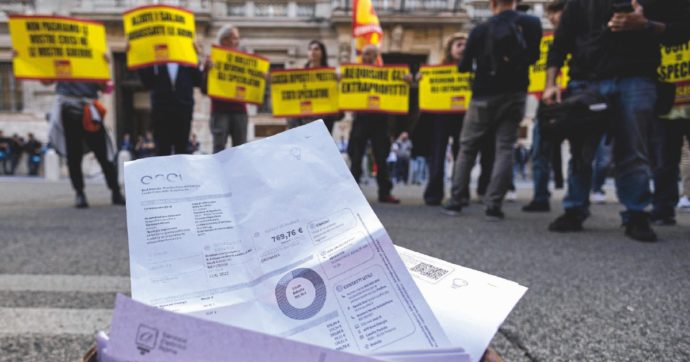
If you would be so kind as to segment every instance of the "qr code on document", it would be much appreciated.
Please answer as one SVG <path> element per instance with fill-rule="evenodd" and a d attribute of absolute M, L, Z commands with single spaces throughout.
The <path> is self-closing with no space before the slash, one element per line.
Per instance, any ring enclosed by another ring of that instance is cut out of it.
<path fill-rule="evenodd" d="M 410 271 L 420 274 L 420 275 L 430 279 L 435 282 L 439 280 L 449 273 L 449 270 L 444 269 L 424 262 L 420 262 L 412 268 L 411 267 Z"/>

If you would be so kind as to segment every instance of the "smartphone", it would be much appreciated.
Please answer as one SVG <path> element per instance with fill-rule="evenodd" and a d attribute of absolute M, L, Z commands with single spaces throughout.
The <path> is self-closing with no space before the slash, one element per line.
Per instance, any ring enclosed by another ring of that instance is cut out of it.
<path fill-rule="evenodd" d="M 614 13 L 632 13 L 634 10 L 632 3 L 613 3 L 612 8 Z"/>

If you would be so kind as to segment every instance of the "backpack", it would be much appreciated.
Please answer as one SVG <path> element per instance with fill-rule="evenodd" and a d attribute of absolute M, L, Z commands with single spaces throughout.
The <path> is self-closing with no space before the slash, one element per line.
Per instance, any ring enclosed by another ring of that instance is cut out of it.
<path fill-rule="evenodd" d="M 510 18 L 502 16 L 501 17 L 495 16 L 489 19 L 487 23 L 488 27 L 484 50 L 484 58 L 488 60 L 490 69 L 490 75 L 493 77 L 509 74 L 527 68 L 530 62 L 528 58 L 527 45 L 522 29 L 517 21 L 521 15 L 518 14 Z"/>

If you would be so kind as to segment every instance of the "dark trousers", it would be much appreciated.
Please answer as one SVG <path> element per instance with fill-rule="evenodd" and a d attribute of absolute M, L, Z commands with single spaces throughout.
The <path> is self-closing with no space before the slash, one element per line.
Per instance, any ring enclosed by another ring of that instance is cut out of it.
<path fill-rule="evenodd" d="M 108 186 L 112 191 L 119 191 L 119 185 L 117 179 L 117 171 L 114 163 L 107 159 L 106 136 L 103 126 L 98 132 L 88 132 L 84 130 L 82 124 L 83 110 L 77 107 L 65 105 L 61 109 L 61 114 L 65 137 L 68 167 L 71 184 L 75 191 L 82 192 L 84 187 L 82 168 L 82 161 L 84 152 L 83 147 L 84 142 L 94 154 L 101 167 Z"/>
<path fill-rule="evenodd" d="M 459 137 L 463 122 L 464 114 L 443 114 L 436 116 L 430 120 L 431 124 L 432 149 L 428 165 L 429 171 L 429 179 L 423 196 L 426 203 L 436 204 L 442 201 L 444 197 L 444 189 L 445 167 L 449 138 L 453 139 L 451 150 L 454 161 L 459 151 Z M 466 196 L 469 200 L 469 191 Z"/>
<path fill-rule="evenodd" d="M 348 152 L 351 163 L 351 172 L 358 183 L 362 174 L 362 162 L 366 149 L 368 141 L 371 141 L 372 149 L 377 167 L 377 180 L 379 197 L 383 197 L 389 195 L 393 187 L 388 170 L 386 160 L 391 148 L 387 122 L 385 115 L 371 114 L 357 114 L 352 124 L 348 148 Z"/>
<path fill-rule="evenodd" d="M 155 107 L 152 111 L 153 130 L 154 140 L 156 144 L 156 155 L 161 156 L 175 154 L 187 154 L 187 145 L 190 133 L 193 112 L 193 108 Z"/>
<path fill-rule="evenodd" d="M 674 120 L 662 119 L 658 119 L 654 123 L 651 139 L 651 161 L 653 174 L 654 190 L 652 202 L 653 206 L 652 215 L 657 218 L 667 218 L 675 216 L 675 207 L 679 199 L 679 188 L 678 184 L 679 174 L 679 165 L 680 161 L 684 135 L 690 142 L 690 119 L 678 119 Z"/>

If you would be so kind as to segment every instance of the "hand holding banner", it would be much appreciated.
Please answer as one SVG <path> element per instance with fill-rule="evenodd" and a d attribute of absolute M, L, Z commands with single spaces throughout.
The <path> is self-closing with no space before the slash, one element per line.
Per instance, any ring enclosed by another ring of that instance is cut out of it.
<path fill-rule="evenodd" d="M 15 78 L 22 79 L 76 81 L 89 81 L 104 82 L 110 79 L 109 64 L 106 58 L 107 49 L 104 24 L 93 21 L 66 17 L 31 15 L 9 15 L 9 26 L 13 47 L 17 54 L 13 60 Z"/>
<path fill-rule="evenodd" d="M 467 110 L 471 96 L 471 81 L 472 77 L 471 73 L 459 73 L 456 65 L 441 65 L 437 66 L 421 66 L 420 71 L 422 77 L 419 83 L 419 105 L 420 111 L 431 113 L 461 113 Z"/>
<path fill-rule="evenodd" d="M 129 10 L 123 14 L 124 30 L 129 46 L 127 53 L 127 65 L 131 69 L 172 62 L 196 66 L 198 62 L 197 54 L 194 46 L 195 34 L 195 22 L 193 13 L 185 9 L 163 5 L 148 5 Z"/>
<path fill-rule="evenodd" d="M 208 73 L 208 95 L 212 98 L 231 101 L 258 104 L 263 104 L 266 81 L 265 77 L 269 69 L 270 65 L 269 61 L 264 58 L 235 50 L 218 46 L 213 46 L 211 50 L 211 59 L 213 66 Z"/>
<path fill-rule="evenodd" d="M 338 94 L 338 86 L 335 68 L 322 68 L 271 71 L 271 93 L 274 117 L 290 117 L 321 116 L 339 113 Z"/>
<path fill-rule="evenodd" d="M 409 84 L 403 80 L 409 73 L 408 65 L 377 66 L 354 64 L 341 66 L 342 74 L 339 98 L 340 108 L 344 111 L 353 111 L 376 112 L 396 114 L 407 114 L 409 106 Z"/>

